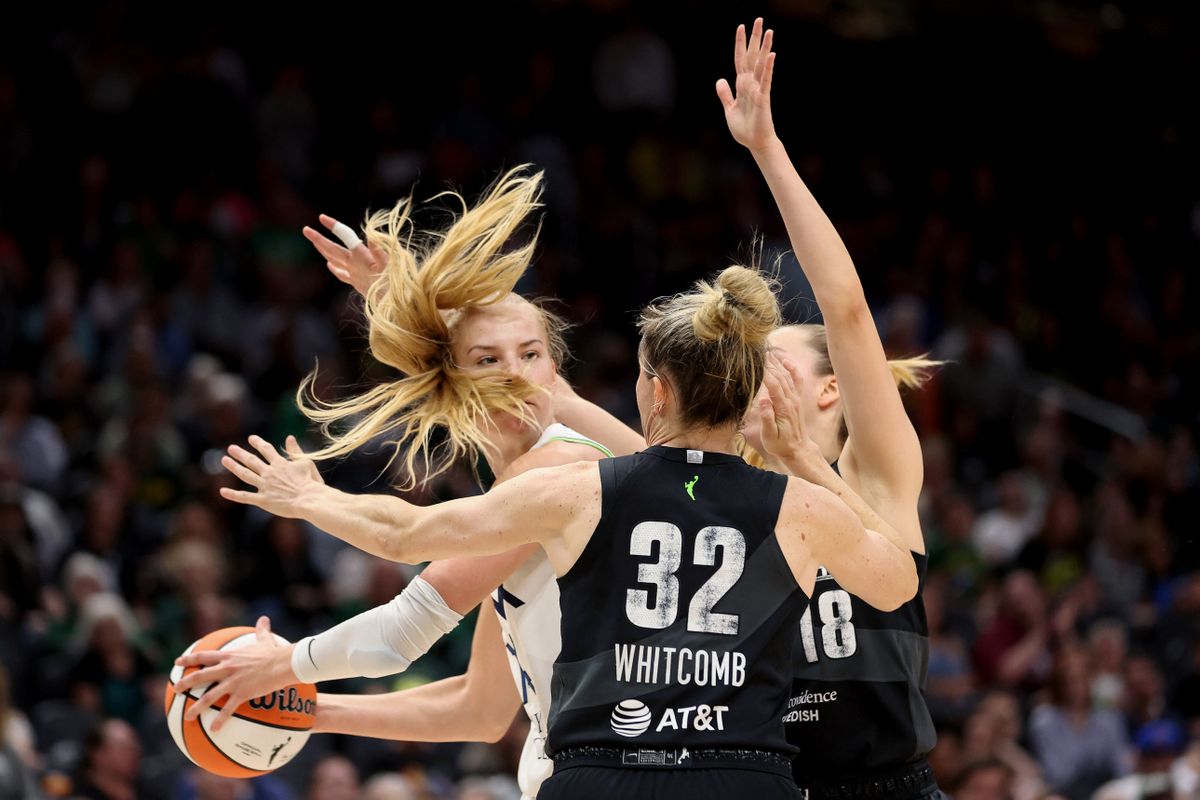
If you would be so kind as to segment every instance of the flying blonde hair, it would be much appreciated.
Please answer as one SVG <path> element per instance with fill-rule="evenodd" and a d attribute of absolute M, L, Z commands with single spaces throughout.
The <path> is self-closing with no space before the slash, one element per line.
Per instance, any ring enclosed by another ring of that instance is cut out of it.
<path fill-rule="evenodd" d="M 463 212 L 442 232 L 417 232 L 409 218 L 413 207 L 411 195 L 389 210 L 372 213 L 365 222 L 365 240 L 386 254 L 386 265 L 366 293 L 365 311 L 370 353 L 403 375 L 349 398 L 325 403 L 312 392 L 316 371 L 305 379 L 296 395 L 301 412 L 318 423 L 330 442 L 310 455 L 317 460 L 346 455 L 379 435 L 394 435 L 392 461 L 402 456 L 405 489 L 435 478 L 461 457 L 473 460 L 493 447 L 488 434 L 490 414 L 503 411 L 533 423 L 525 398 L 540 388 L 519 377 L 495 372 L 466 371 L 454 362 L 452 347 L 455 329 L 465 316 L 507 299 L 530 263 L 536 244 L 536 230 L 522 245 L 506 250 L 506 244 L 541 203 L 542 173 L 525 174 L 525 165 L 509 170 L 473 208 L 456 192 L 444 192 L 462 204 Z M 539 305 L 533 304 L 545 328 L 550 355 L 558 365 L 566 358 L 563 321 Z M 444 432 L 442 443 L 434 442 Z"/>

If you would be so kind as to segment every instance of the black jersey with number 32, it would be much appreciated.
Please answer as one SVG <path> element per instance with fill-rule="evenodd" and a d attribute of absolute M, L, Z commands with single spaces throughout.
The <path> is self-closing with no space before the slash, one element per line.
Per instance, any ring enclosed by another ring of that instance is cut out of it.
<path fill-rule="evenodd" d="M 634 455 L 599 462 L 602 491 L 602 516 L 589 542 L 570 571 L 559 579 L 563 646 L 554 668 L 548 751 L 584 745 L 623 747 L 753 748 L 789 752 L 780 711 L 791 680 L 796 633 L 806 601 L 779 546 L 774 530 L 788 479 L 750 466 L 733 455 L 656 446 Z"/>

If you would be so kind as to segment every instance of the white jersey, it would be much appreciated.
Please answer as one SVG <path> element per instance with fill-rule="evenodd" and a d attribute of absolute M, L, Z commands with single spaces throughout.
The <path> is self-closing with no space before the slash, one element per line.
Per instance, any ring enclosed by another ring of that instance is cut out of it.
<path fill-rule="evenodd" d="M 518 767 L 518 782 L 524 798 L 535 798 L 543 781 L 552 773 L 553 763 L 545 753 L 552 669 L 561 647 L 559 591 L 555 573 L 544 551 L 540 548 L 509 576 L 491 595 L 497 614 L 515 683 L 531 725 Z M 592 446 L 609 456 L 611 452 L 598 443 L 559 423 L 548 426 L 532 450 L 554 441 L 566 441 Z"/>

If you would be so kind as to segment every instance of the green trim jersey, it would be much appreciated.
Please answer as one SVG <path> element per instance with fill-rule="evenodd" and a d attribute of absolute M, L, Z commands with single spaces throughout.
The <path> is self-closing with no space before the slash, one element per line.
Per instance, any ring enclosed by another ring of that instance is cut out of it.
<path fill-rule="evenodd" d="M 791 682 L 794 646 L 806 600 L 776 540 L 775 528 L 788 478 L 751 467 L 734 455 L 656 446 L 634 455 L 601 461 L 602 517 L 578 560 L 559 581 L 562 616 L 561 651 L 554 665 L 549 752 L 591 746 L 614 748 L 680 748 L 680 766 L 687 767 L 687 749 L 715 748 L 790 751 L 780 713 Z"/>
<path fill-rule="evenodd" d="M 539 549 L 519 566 L 492 594 L 492 602 L 497 614 L 514 682 L 531 725 L 518 767 L 518 783 L 525 798 L 536 797 L 541 784 L 552 772 L 553 762 L 544 754 L 550 701 L 552 667 L 559 650 L 559 591 L 554 572 L 543 550 Z M 590 446 L 611 457 L 612 453 L 602 445 L 581 435 L 565 425 L 555 423 L 547 427 L 531 450 L 558 441 Z"/>

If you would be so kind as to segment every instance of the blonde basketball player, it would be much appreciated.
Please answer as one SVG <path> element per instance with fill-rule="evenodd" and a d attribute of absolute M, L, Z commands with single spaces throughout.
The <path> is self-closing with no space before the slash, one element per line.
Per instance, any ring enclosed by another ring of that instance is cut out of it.
<path fill-rule="evenodd" d="M 555 421 L 552 388 L 560 381 L 556 368 L 565 353 L 560 320 L 510 292 L 529 262 L 534 242 L 512 251 L 503 247 L 535 207 L 541 176 L 523 177 L 511 171 L 486 198 L 423 248 L 407 232 L 407 203 L 367 221 L 367 244 L 341 248 L 320 237 L 332 271 L 364 292 L 372 355 L 403 373 L 403 377 L 331 407 L 301 403 L 310 415 L 329 425 L 351 417 L 355 423 L 314 457 L 343 455 L 383 432 L 395 432 L 404 447 L 406 474 L 436 474 L 454 459 L 483 455 L 500 483 L 533 468 L 597 459 L 612 454 L 605 447 Z M 552 570 L 540 548 L 530 545 L 494 556 L 448 559 L 433 563 L 394 601 L 293 645 L 277 647 L 270 638 L 237 651 L 190 653 L 180 664 L 204 667 L 178 682 L 177 691 L 213 684 L 191 711 L 194 718 L 225 693 L 231 696 L 220 712 L 219 726 L 241 702 L 298 681 L 313 682 L 357 676 L 374 677 L 401 672 L 484 598 L 468 674 L 386 697 L 320 696 L 315 730 L 411 740 L 442 741 L 491 740 L 510 724 L 517 706 L 523 704 L 532 724 L 518 775 L 523 792 L 532 798 L 552 766 L 543 752 L 551 665 L 559 650 L 558 598 Z M 441 425 L 450 440 L 449 457 L 438 462 L 428 450 L 431 428 Z M 248 482 L 255 478 L 228 456 L 225 465 Z M 275 450 L 257 436 L 250 442 L 261 454 Z M 311 480 L 320 482 L 320 473 L 306 460 Z M 289 437 L 288 452 L 299 456 L 298 443 Z M 247 452 L 235 446 L 230 454 L 242 459 Z M 324 217 L 331 231 L 340 224 Z"/>

